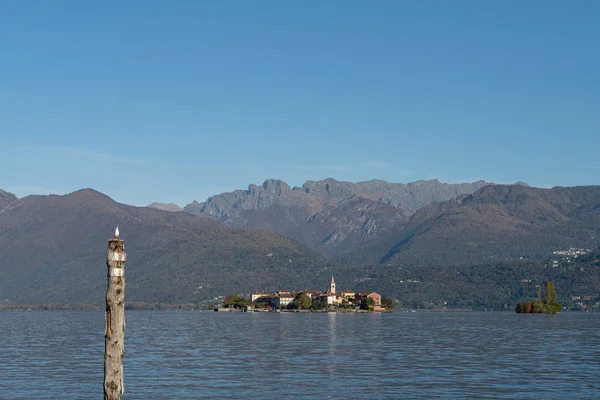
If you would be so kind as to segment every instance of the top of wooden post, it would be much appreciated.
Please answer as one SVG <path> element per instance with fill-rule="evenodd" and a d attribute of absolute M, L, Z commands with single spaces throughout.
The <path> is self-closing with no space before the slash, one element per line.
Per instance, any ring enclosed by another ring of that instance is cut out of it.
<path fill-rule="evenodd" d="M 108 250 L 115 252 L 124 252 L 124 240 L 115 238 L 112 238 L 108 240 Z"/>
<path fill-rule="evenodd" d="M 108 240 L 107 253 L 107 262 L 111 263 L 116 262 L 126 262 L 126 256 L 124 246 L 124 241 L 118 238 L 119 231 L 117 226 L 114 237 Z M 118 265 L 115 264 L 116 267 L 122 267 L 122 264 Z M 113 267 L 110 264 L 109 267 Z"/>

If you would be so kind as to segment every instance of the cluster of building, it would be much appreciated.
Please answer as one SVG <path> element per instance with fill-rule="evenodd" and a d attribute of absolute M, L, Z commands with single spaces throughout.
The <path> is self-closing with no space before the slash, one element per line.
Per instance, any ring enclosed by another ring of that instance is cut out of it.
<path fill-rule="evenodd" d="M 251 298 L 252 302 L 263 303 L 275 309 L 283 308 L 294 301 L 297 295 L 301 294 L 305 294 L 313 301 L 320 301 L 324 305 L 331 307 L 338 307 L 346 305 L 352 305 L 357 306 L 371 298 L 374 311 L 383 311 L 386 309 L 381 306 L 381 295 L 374 292 L 354 292 L 349 290 L 337 291 L 333 275 L 332 277 L 329 289 L 325 292 L 309 290 L 295 292 L 284 290 L 280 290 L 274 293 L 260 292 L 255 292 L 251 293 Z"/>
<path fill-rule="evenodd" d="M 598 298 L 599 297 L 594 295 L 586 296 L 582 296 L 576 295 L 578 296 L 572 296 L 572 301 L 584 300 L 585 301 L 590 301 L 594 300 Z"/>
<path fill-rule="evenodd" d="M 590 250 L 586 250 L 579 248 L 571 248 L 567 250 L 558 250 L 553 252 L 553 255 L 564 256 L 570 256 L 576 258 L 579 256 L 587 254 Z"/>
<path fill-rule="evenodd" d="M 600 296 L 594 295 L 589 295 L 583 296 L 579 295 L 575 295 L 570 297 L 576 307 L 580 309 L 587 310 L 592 309 L 590 308 L 596 309 L 600 308 Z"/>
<path fill-rule="evenodd" d="M 559 250 L 553 251 L 553 255 L 559 257 L 551 260 L 551 267 L 556 268 L 563 264 L 565 262 L 569 264 L 573 261 L 579 257 L 584 255 L 590 252 L 590 249 L 573 248 L 573 247 L 566 250 Z"/>

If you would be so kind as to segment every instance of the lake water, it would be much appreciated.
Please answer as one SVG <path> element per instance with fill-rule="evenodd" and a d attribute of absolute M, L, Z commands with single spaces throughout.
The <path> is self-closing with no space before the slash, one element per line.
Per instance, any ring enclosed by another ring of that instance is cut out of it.
<path fill-rule="evenodd" d="M 370 399 L 450 399 L 454 398 L 585 399 L 600 398 L 600 313 L 563 313 L 556 316 L 522 315 L 506 312 L 405 313 L 379 314 L 298 314 L 126 311 L 125 393 L 121 399 L 310 399 L 323 398 Z M 33 312 L 0 312 L 0 399 L 103 399 L 104 312 Z"/>

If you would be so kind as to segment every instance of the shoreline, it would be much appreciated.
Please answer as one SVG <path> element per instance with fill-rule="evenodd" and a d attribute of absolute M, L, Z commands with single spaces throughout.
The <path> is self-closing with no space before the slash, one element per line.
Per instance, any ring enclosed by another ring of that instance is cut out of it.
<path fill-rule="evenodd" d="M 95 304 L 5 304 L 0 304 L 0 312 L 5 311 L 105 311 L 105 305 Z M 174 304 L 158 303 L 154 304 L 150 303 L 133 303 L 135 304 L 125 305 L 125 311 L 154 311 L 171 312 L 175 311 L 198 312 L 215 312 L 215 308 L 209 310 L 207 305 L 199 304 Z M 332 310 L 282 310 L 278 313 L 369 313 L 378 312 L 382 313 L 401 312 L 433 312 L 437 313 L 450 312 L 462 312 L 485 311 L 488 310 L 460 309 L 401 309 L 376 311 L 360 310 L 346 310 L 342 309 Z M 249 312 L 260 312 L 277 313 L 279 312 L 257 311 L 246 311 Z M 245 311 L 223 311 L 236 313 Z M 495 312 L 507 310 L 492 310 Z"/>

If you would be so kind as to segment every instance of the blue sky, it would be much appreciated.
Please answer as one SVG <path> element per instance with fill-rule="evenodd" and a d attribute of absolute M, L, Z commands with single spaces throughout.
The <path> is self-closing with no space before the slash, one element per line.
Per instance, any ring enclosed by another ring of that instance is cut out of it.
<path fill-rule="evenodd" d="M 68 192 L 90 186 L 124 203 L 143 205 L 154 201 L 186 203 L 275 177 L 294 185 L 329 177 L 354 181 L 377 178 L 397 182 L 436 178 L 446 182 L 485 180 L 506 183 L 522 180 L 541 187 L 600 184 L 600 50 L 600 2 L 594 1 L 383 1 L 162 1 L 142 0 L 91 2 L 58 0 L 0 1 L 0 188 L 22 195 Z"/>

